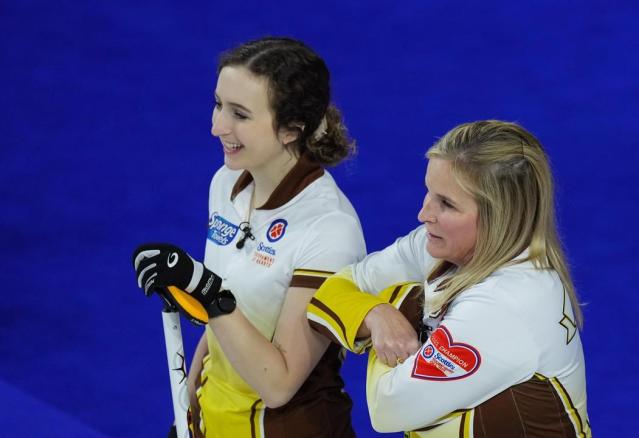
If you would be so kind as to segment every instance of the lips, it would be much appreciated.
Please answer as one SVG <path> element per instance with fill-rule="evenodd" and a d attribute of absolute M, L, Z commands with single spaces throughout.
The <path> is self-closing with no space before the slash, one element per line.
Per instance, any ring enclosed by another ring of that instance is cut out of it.
<path fill-rule="evenodd" d="M 235 153 L 245 147 L 242 144 L 238 143 L 222 142 L 223 148 L 225 153 L 230 154 L 231 154 Z"/>
<path fill-rule="evenodd" d="M 443 237 L 434 234 L 429 231 L 427 231 L 427 235 L 429 239 L 440 239 Z"/>

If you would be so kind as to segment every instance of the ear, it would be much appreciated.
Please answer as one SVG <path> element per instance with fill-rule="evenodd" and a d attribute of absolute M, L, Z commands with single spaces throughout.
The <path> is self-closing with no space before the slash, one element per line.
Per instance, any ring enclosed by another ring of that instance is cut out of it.
<path fill-rule="evenodd" d="M 287 145 L 297 140 L 300 135 L 300 131 L 304 130 L 304 124 L 293 124 L 291 128 L 283 128 L 279 130 L 278 137 L 279 141 L 284 145 Z"/>

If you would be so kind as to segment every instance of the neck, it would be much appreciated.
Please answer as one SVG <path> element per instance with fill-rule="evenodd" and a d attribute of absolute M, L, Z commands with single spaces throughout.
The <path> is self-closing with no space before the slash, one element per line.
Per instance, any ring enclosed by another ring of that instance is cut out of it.
<path fill-rule="evenodd" d="M 253 205 L 254 208 L 261 206 L 266 202 L 283 179 L 295 165 L 299 158 L 291 154 L 285 153 L 282 159 L 275 160 L 262 168 L 249 170 L 254 181 L 255 186 L 254 190 Z"/>

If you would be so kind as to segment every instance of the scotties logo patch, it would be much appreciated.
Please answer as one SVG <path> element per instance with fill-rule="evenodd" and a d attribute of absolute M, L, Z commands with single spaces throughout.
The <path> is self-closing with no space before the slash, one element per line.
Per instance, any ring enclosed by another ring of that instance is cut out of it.
<path fill-rule="evenodd" d="M 227 245 L 233 240 L 239 229 L 238 226 L 230 222 L 216 212 L 214 212 L 209 220 L 208 239 L 214 243 L 223 246 Z"/>
<path fill-rule="evenodd" d="M 275 242 L 281 239 L 284 235 L 288 224 L 286 220 L 282 219 L 277 219 L 272 222 L 267 231 L 266 236 L 269 242 Z"/>
<path fill-rule="evenodd" d="M 469 376 L 475 372 L 479 367 L 481 362 L 481 357 L 478 351 L 470 345 L 462 343 L 455 343 L 449 331 L 443 326 L 440 327 L 434 331 L 426 343 L 419 352 L 415 360 L 412 377 L 428 380 L 452 380 L 461 379 Z"/>

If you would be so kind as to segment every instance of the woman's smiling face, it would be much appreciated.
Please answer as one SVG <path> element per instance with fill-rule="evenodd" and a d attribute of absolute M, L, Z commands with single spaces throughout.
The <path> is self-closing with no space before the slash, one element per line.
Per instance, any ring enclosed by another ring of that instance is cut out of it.
<path fill-rule="evenodd" d="M 279 167 L 282 162 L 290 159 L 290 155 L 283 144 L 291 140 L 286 133 L 276 133 L 274 129 L 274 116 L 269 100 L 267 79 L 253 74 L 243 66 L 226 66 L 220 71 L 215 93 L 215 106 L 212 117 L 212 135 L 218 137 L 223 145 L 225 164 L 232 169 L 245 169 L 252 173 L 265 171 L 268 173 Z"/>

